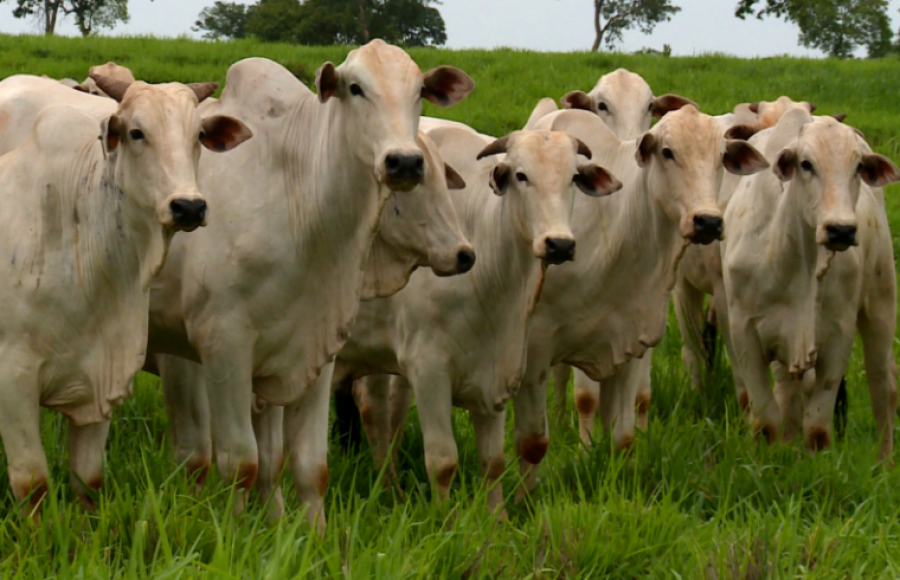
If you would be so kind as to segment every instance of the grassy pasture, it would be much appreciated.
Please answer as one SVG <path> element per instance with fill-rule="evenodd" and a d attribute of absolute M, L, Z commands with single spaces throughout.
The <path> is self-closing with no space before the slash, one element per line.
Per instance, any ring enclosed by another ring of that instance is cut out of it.
<path fill-rule="evenodd" d="M 509 506 L 509 522 L 498 523 L 486 512 L 471 428 L 463 412 L 454 416 L 461 463 L 452 501 L 438 506 L 432 501 L 422 461 L 422 442 L 414 413 L 403 445 L 405 499 L 382 491 L 366 451 L 353 458 L 332 452 L 327 507 L 330 528 L 323 539 L 311 534 L 286 480 L 287 516 L 277 524 L 266 523 L 261 508 L 231 517 L 229 488 L 213 474 L 200 495 L 172 461 L 161 394 L 151 376 L 139 376 L 134 397 L 115 415 L 107 457 L 107 475 L 96 514 L 86 514 L 75 505 L 67 481 L 65 423 L 47 412 L 42 428 L 54 483 L 41 522 L 19 519 L 5 476 L 0 477 L 0 578 L 64 578 L 636 578 L 735 579 L 780 578 L 896 578 L 900 573 L 900 470 L 886 471 L 875 464 L 876 436 L 860 356 L 854 356 L 849 371 L 850 421 L 846 439 L 813 458 L 800 446 L 769 446 L 751 439 L 738 414 L 725 360 L 715 368 L 716 391 L 703 396 L 690 390 L 679 358 L 680 340 L 673 325 L 655 354 L 651 424 L 628 456 L 610 456 L 608 441 L 600 440 L 590 452 L 580 447 L 573 421 L 550 425 L 553 441 L 532 502 Z M 816 102 L 821 113 L 849 113 L 847 121 L 863 131 L 878 151 L 900 161 L 900 119 L 893 102 L 900 89 L 900 61 L 745 60 L 716 56 L 677 58 L 607 54 L 542 54 L 519 51 L 416 51 L 412 54 L 423 68 L 449 63 L 465 69 L 479 85 L 472 97 L 453 110 L 428 109 L 426 113 L 468 122 L 485 133 L 501 135 L 522 125 L 539 97 L 559 97 L 572 88 L 590 89 L 601 74 L 620 66 L 642 73 L 657 93 L 676 92 L 694 99 L 709 113 L 727 112 L 738 102 L 773 99 L 782 94 Z M 0 77 L 24 73 L 83 79 L 89 66 L 114 59 L 150 82 L 224 80 L 228 65 L 247 56 L 264 56 L 282 63 L 308 82 L 323 60 L 342 61 L 346 48 L 303 48 L 247 42 L 220 44 L 148 39 L 71 39 L 0 36 Z M 886 195 L 897 251 L 900 217 L 896 187 Z M 511 497 L 518 480 L 512 445 L 503 489 Z"/>

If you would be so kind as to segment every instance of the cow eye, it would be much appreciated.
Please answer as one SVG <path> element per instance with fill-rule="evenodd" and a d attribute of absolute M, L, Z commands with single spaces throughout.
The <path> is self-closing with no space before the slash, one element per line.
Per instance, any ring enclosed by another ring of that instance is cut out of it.
<path fill-rule="evenodd" d="M 201 130 L 199 134 L 199 140 L 201 141 L 205 139 L 206 137 L 206 132 L 203 130 Z"/>
<path fill-rule="evenodd" d="M 651 102 L 648 106 L 648 111 L 652 111 L 654 106 L 655 105 Z"/>
<path fill-rule="evenodd" d="M 598 109 L 599 111 L 608 112 L 608 106 L 604 103 L 602 102 L 598 104 Z"/>
<path fill-rule="evenodd" d="M 666 147 L 662 149 L 662 153 L 663 157 L 669 160 L 674 160 L 674 154 L 671 149 L 670 149 Z"/>
<path fill-rule="evenodd" d="M 352 83 L 350 86 L 350 91 L 352 95 L 357 96 L 364 96 L 364 93 L 361 87 L 356 83 Z"/>
<path fill-rule="evenodd" d="M 801 162 L 801 168 L 805 171 L 809 172 L 813 172 L 813 167 L 811 162 L 807 160 L 805 160 Z"/>
<path fill-rule="evenodd" d="M 520 182 L 528 182 L 527 176 L 523 173 L 521 172 L 517 172 L 516 175 L 516 179 Z"/>
<path fill-rule="evenodd" d="M 142 131 L 137 129 L 134 129 L 129 132 L 129 136 L 132 140 L 136 141 L 143 140 L 145 139 L 145 135 Z"/>

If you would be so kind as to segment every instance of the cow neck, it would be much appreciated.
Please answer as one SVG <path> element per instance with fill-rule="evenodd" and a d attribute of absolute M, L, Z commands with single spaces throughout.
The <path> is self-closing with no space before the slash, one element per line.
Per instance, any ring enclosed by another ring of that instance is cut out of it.
<path fill-rule="evenodd" d="M 482 186 L 469 189 L 464 200 L 459 200 L 455 192 L 454 199 L 463 203 L 457 206 L 459 213 L 465 224 L 467 235 L 478 252 L 478 262 L 470 274 L 476 295 L 492 297 L 484 304 L 511 304 L 503 301 L 500 297 L 528 297 L 528 302 L 524 304 L 529 316 L 539 293 L 542 275 L 541 260 L 534 255 L 531 242 L 527 238 L 519 212 L 524 210 L 518 206 L 514 198 L 518 193 L 508 192 L 503 196 L 497 196 L 487 187 L 488 177 L 483 175 L 478 181 Z M 505 318 L 509 311 L 505 308 L 487 307 L 484 313 L 488 318 Z"/>
<path fill-rule="evenodd" d="M 408 283 L 413 272 L 419 264 L 420 258 L 413 252 L 387 243 L 380 234 L 374 237 L 366 263 L 361 300 L 368 300 L 391 296 L 404 288 Z M 393 191 L 392 196 L 403 195 Z M 412 195 L 421 195 L 417 192 Z M 391 211 L 389 208 L 382 211 Z"/>
<path fill-rule="evenodd" d="M 142 293 L 148 293 L 151 280 L 163 266 L 173 234 L 160 224 L 153 204 L 140 204 L 134 195 L 123 191 L 116 180 L 117 166 L 120 157 L 114 153 L 106 159 L 99 155 L 96 140 L 86 145 L 84 153 L 94 157 L 93 162 L 77 163 L 83 172 L 73 183 L 76 189 L 72 193 L 76 261 L 81 285 L 87 299 L 102 300 L 116 296 L 121 292 L 133 291 L 136 285 Z M 83 184 L 88 184 L 86 189 L 82 190 Z"/>

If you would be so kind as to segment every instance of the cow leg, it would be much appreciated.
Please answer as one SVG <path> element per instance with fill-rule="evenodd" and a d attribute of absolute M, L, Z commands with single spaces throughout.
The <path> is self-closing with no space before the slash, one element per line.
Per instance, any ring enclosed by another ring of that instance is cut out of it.
<path fill-rule="evenodd" d="M 324 497 L 327 490 L 328 476 L 328 466 L 327 461 L 329 406 L 334 366 L 333 362 L 327 364 L 299 401 L 285 408 L 284 415 L 284 439 L 288 446 L 289 463 L 300 502 L 308 506 L 307 519 L 317 530 L 320 535 L 324 535 L 326 523 L 324 508 Z"/>
<path fill-rule="evenodd" d="M 846 354 L 843 358 L 833 351 L 824 350 L 819 352 L 819 363 L 816 368 L 815 377 L 815 385 L 811 394 L 806 402 L 803 420 L 803 436 L 809 451 L 813 452 L 823 449 L 831 444 L 832 438 L 832 422 L 833 412 L 838 390 L 852 347 L 852 343 L 847 345 Z M 831 355 L 837 355 L 833 363 L 827 360 Z"/>
<path fill-rule="evenodd" d="M 334 382 L 333 389 L 335 416 L 335 420 L 332 426 L 332 434 L 339 449 L 345 453 L 357 453 L 361 446 L 361 423 L 359 410 L 354 399 L 353 390 L 355 382 L 351 376 L 347 376 Z"/>
<path fill-rule="evenodd" d="M 605 430 L 612 433 L 613 441 L 616 451 L 630 448 L 634 440 L 634 430 L 636 417 L 635 406 L 641 375 L 641 359 L 632 359 L 621 367 L 613 376 L 603 381 L 600 402 L 600 409 L 601 419 Z"/>
<path fill-rule="evenodd" d="M 268 515 L 271 520 L 280 519 L 283 514 L 283 495 L 279 481 L 284 465 L 284 442 L 283 438 L 284 428 L 283 424 L 284 408 L 258 401 L 252 416 L 252 423 L 258 446 L 259 462 L 258 478 L 256 484 L 260 501 L 264 502 L 268 509 Z"/>
<path fill-rule="evenodd" d="M 750 421 L 750 411 L 749 396 L 743 378 L 739 372 L 734 346 L 730 329 L 730 318 L 724 285 L 719 278 L 715 288 L 715 293 L 713 297 L 717 326 L 724 343 L 731 365 L 737 400 L 745 418 Z"/>
<path fill-rule="evenodd" d="M 574 376 L 573 380 L 574 386 L 576 406 L 578 413 L 580 437 L 586 447 L 590 447 L 592 442 L 595 417 L 601 402 L 601 384 L 593 380 L 582 371 L 576 368 L 573 372 Z"/>
<path fill-rule="evenodd" d="M 494 415 L 487 415 L 475 413 L 470 413 L 475 432 L 479 462 L 488 492 L 487 503 L 489 511 L 494 512 L 501 508 L 503 503 L 503 496 L 501 479 L 505 469 L 504 445 L 505 417 L 505 411 Z M 505 519 L 505 510 L 501 510 L 498 517 Z"/>
<path fill-rule="evenodd" d="M 97 507 L 94 497 L 101 487 L 103 476 L 103 457 L 110 425 L 108 420 L 95 424 L 79 426 L 69 419 L 68 430 L 68 441 L 70 468 L 70 483 L 80 503 L 89 511 L 94 511 Z"/>
<path fill-rule="evenodd" d="M 763 434 L 770 443 L 777 442 L 782 421 L 781 412 L 769 382 L 769 367 L 757 334 L 748 321 L 732 328 L 732 337 L 735 356 L 731 361 L 747 390 L 751 417 L 753 422 L 753 430 L 755 435 Z"/>
<path fill-rule="evenodd" d="M 636 422 L 638 429 L 646 430 L 649 422 L 649 411 L 651 399 L 651 377 L 653 349 L 651 348 L 646 351 L 641 359 L 638 359 L 637 391 L 635 404 L 636 410 Z"/>
<path fill-rule="evenodd" d="M 529 352 L 529 363 L 526 369 L 526 374 L 518 390 L 513 397 L 515 428 L 515 446 L 519 461 L 520 476 L 522 481 L 516 492 L 516 501 L 520 501 L 535 487 L 537 480 L 537 466 L 543 459 L 549 447 L 549 434 L 547 414 L 547 399 L 546 370 L 550 366 L 544 366 Z"/>
<path fill-rule="evenodd" d="M 236 484 L 234 510 L 238 513 L 243 510 L 247 493 L 255 484 L 258 474 L 258 448 L 251 418 L 253 397 L 252 386 L 252 349 L 244 345 L 228 345 L 227 349 L 219 345 L 213 356 L 205 356 L 203 362 L 210 413 L 212 438 L 214 443 L 217 466 L 222 477 L 226 482 Z"/>
<path fill-rule="evenodd" d="M 408 381 L 403 377 L 398 375 L 393 375 L 390 381 L 390 405 L 391 425 L 392 455 L 393 467 L 395 471 L 399 468 L 399 452 L 402 442 L 407 418 L 412 402 L 412 388 Z"/>
<path fill-rule="evenodd" d="M 870 298 L 869 305 L 871 312 L 864 312 L 859 317 L 858 323 L 859 333 L 862 339 L 866 370 L 866 377 L 869 381 L 869 396 L 872 400 L 872 412 L 875 416 L 875 423 L 878 427 L 879 444 L 877 459 L 891 465 L 894 451 L 894 417 L 897 412 L 897 364 L 894 358 L 894 332 L 896 324 L 896 303 L 892 300 L 887 304 L 877 304 Z"/>
<path fill-rule="evenodd" d="M 178 465 L 185 465 L 189 476 L 195 479 L 197 493 L 202 488 L 212 463 L 212 438 L 209 403 L 207 394 L 203 367 L 198 363 L 170 355 L 155 355 L 156 367 L 161 380 L 169 423 L 170 437 L 174 459 Z"/>
<path fill-rule="evenodd" d="M 790 377 L 787 367 L 776 361 L 771 366 L 775 382 L 775 398 L 783 417 L 782 430 L 782 440 L 787 441 L 793 441 L 799 433 L 803 426 L 804 398 L 809 391 L 809 385 L 804 391 L 804 385 L 815 381 L 815 373 L 811 370 L 804 374 L 803 379 L 799 380 Z"/>
<path fill-rule="evenodd" d="M 444 370 L 438 368 L 433 376 L 410 376 L 410 381 L 416 396 L 419 419 L 423 435 L 426 467 L 431 482 L 439 500 L 446 500 L 449 496 L 449 489 L 458 467 L 458 452 L 452 429 L 452 410 L 451 385 L 445 377 L 437 374 Z"/>
<path fill-rule="evenodd" d="M 551 371 L 554 399 L 558 425 L 568 425 L 567 402 L 568 388 L 569 380 L 573 368 L 566 364 L 562 363 L 552 367 Z"/>
<path fill-rule="evenodd" d="M 690 377 L 693 388 L 703 388 L 703 361 L 707 361 L 703 340 L 703 303 L 705 294 L 691 285 L 684 277 L 679 276 L 672 293 L 679 330 L 682 338 L 682 347 L 681 351 L 684 367 Z"/>
<path fill-rule="evenodd" d="M 45 454 L 41 443 L 40 430 L 40 417 L 39 388 L 35 377 L 22 377 L 20 371 L 3 374 L 7 380 L 4 388 L 14 391 L 4 393 L 0 407 L 0 435 L 6 455 L 11 488 L 16 501 L 28 500 L 23 509 L 23 516 L 30 515 L 36 519 L 39 514 L 41 501 L 47 493 L 49 486 L 49 473 Z"/>
<path fill-rule="evenodd" d="M 371 375 L 356 381 L 353 386 L 353 394 L 372 453 L 375 468 L 378 472 L 383 468 L 390 452 L 391 442 L 391 412 L 390 403 L 391 379 L 390 375 Z M 394 480 L 393 464 L 390 464 L 384 476 L 383 483 L 385 487 L 389 487 Z"/>

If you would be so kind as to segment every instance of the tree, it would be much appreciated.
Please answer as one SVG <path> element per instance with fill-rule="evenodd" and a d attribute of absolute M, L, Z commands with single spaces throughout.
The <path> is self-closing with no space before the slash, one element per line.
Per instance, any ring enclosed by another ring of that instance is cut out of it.
<path fill-rule="evenodd" d="M 884 56 L 890 49 L 891 40 L 893 36 L 888 15 L 888 0 L 739 0 L 735 14 L 738 18 L 745 19 L 749 14 L 761 19 L 769 15 L 793 22 L 800 28 L 799 42 L 802 46 L 821 50 L 832 57 L 845 58 L 852 56 L 858 47 L 866 47 L 870 57 Z"/>
<path fill-rule="evenodd" d="M 119 22 L 128 22 L 129 18 L 128 7 L 128 0 L 0 0 L 0 2 L 15 1 L 16 5 L 12 14 L 17 18 L 36 17 L 42 24 L 45 35 L 54 35 L 60 17 L 74 16 L 76 25 L 83 36 L 87 36 L 99 28 L 112 28 Z"/>
<path fill-rule="evenodd" d="M 203 8 L 192 30 L 197 31 L 204 30 L 203 38 L 214 40 L 222 38 L 229 39 L 245 38 L 246 34 L 246 27 L 249 14 L 248 6 L 235 2 L 216 1 L 212 7 Z"/>
<path fill-rule="evenodd" d="M 611 47 L 622 39 L 624 31 L 636 27 L 646 34 L 651 32 L 658 23 L 670 20 L 672 15 L 680 11 L 680 8 L 672 4 L 670 0 L 592 0 L 594 5 L 594 16 L 595 38 L 591 50 L 596 52 L 604 41 Z"/>

